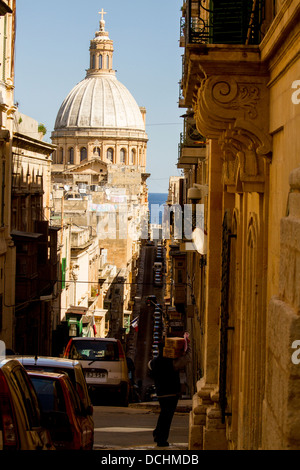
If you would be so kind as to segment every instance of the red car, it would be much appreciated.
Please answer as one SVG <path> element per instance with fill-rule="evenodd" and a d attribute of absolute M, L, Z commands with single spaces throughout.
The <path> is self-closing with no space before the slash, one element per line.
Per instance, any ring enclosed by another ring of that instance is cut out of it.
<path fill-rule="evenodd" d="M 51 440 L 49 431 L 42 426 L 41 419 L 41 413 L 37 396 L 30 380 L 23 366 L 17 360 L 4 359 L 0 361 L 0 450 L 54 450 Z"/>
<path fill-rule="evenodd" d="M 94 437 L 94 427 L 92 426 L 83 409 L 78 394 L 74 388 L 68 375 L 63 373 L 55 373 L 39 371 L 31 371 L 27 370 L 28 374 L 35 389 L 39 400 L 42 414 L 43 425 L 49 430 L 54 447 L 60 450 L 92 450 Z"/>

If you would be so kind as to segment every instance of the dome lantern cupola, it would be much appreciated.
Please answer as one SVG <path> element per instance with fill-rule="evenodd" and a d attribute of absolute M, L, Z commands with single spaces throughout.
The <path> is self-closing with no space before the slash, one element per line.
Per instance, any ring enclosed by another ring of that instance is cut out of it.
<path fill-rule="evenodd" d="M 115 72 L 112 68 L 113 58 L 113 41 L 109 39 L 108 31 L 105 31 L 105 27 L 104 14 L 106 14 L 103 9 L 98 13 L 101 15 L 100 26 L 100 30 L 95 32 L 95 38 L 91 40 L 90 45 L 90 68 L 87 72 L 87 76 L 106 73 L 115 74 Z"/>

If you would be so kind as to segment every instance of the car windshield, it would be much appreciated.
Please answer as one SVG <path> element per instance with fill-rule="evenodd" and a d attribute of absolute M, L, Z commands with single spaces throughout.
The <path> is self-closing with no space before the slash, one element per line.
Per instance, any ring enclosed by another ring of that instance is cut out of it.
<path fill-rule="evenodd" d="M 51 378 L 41 377 L 37 377 L 31 376 L 31 380 L 37 393 L 41 408 L 43 412 L 57 411 L 62 412 L 66 412 L 66 407 L 63 392 L 61 385 L 58 381 Z"/>
<path fill-rule="evenodd" d="M 74 341 L 73 346 L 71 350 L 71 357 L 75 359 L 83 360 L 102 361 L 115 361 L 119 360 L 118 346 L 116 342 L 106 341 L 96 341 L 83 340 L 79 341 Z"/>

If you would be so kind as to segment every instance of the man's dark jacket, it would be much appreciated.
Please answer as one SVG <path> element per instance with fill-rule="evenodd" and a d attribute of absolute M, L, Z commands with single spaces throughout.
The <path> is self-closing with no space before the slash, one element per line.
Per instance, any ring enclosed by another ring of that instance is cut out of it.
<path fill-rule="evenodd" d="M 165 396 L 169 396 L 180 395 L 181 388 L 180 381 L 180 369 L 183 369 L 190 360 L 191 351 L 189 347 L 185 354 L 181 357 L 177 359 L 166 358 L 161 354 L 156 358 L 149 362 L 149 367 L 151 371 L 151 375 L 154 380 L 155 385 L 157 394 L 158 397 Z"/>

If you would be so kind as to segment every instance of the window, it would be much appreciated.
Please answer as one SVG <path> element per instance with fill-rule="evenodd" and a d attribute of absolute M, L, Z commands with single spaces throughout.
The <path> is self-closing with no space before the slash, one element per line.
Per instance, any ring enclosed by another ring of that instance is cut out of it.
<path fill-rule="evenodd" d="M 109 57 L 107 54 L 106 59 L 106 68 L 109 69 Z"/>
<path fill-rule="evenodd" d="M 103 64 L 102 66 L 103 59 L 101 53 L 99 56 L 99 69 L 103 69 L 102 68 Z"/>
<path fill-rule="evenodd" d="M 66 412 L 66 404 L 62 388 L 59 380 L 53 379 L 49 377 L 45 377 L 31 376 L 31 380 L 33 384 L 39 399 L 40 405 L 43 413 L 51 412 L 52 411 L 64 413 Z"/>
<path fill-rule="evenodd" d="M 80 161 L 82 161 L 86 159 L 87 159 L 87 149 L 84 147 L 82 147 L 80 151 Z"/>
<path fill-rule="evenodd" d="M 125 163 L 126 161 L 126 152 L 124 148 L 122 148 L 120 152 L 120 161 L 121 163 Z"/>
<path fill-rule="evenodd" d="M 29 421 L 29 428 L 38 427 L 40 426 L 40 419 L 39 406 L 36 394 L 31 382 L 28 377 L 26 372 L 21 368 L 17 368 L 11 376 L 14 383 L 15 389 L 17 388 L 17 393 L 21 395 L 27 412 L 27 416 Z"/>
<path fill-rule="evenodd" d="M 95 55 L 93 55 L 92 58 L 92 69 L 95 69 Z"/>
<path fill-rule="evenodd" d="M 113 160 L 114 152 L 112 148 L 108 148 L 107 153 L 107 160 L 111 162 L 113 162 Z"/>
<path fill-rule="evenodd" d="M 58 163 L 60 164 L 63 164 L 64 155 L 64 151 L 63 148 L 60 148 L 59 153 L 59 159 Z"/>
<path fill-rule="evenodd" d="M 131 164 L 135 164 L 135 151 L 133 148 L 131 151 Z"/>
<path fill-rule="evenodd" d="M 72 148 L 69 148 L 69 154 L 68 163 L 70 164 L 74 164 L 74 148 L 70 147 Z"/>
<path fill-rule="evenodd" d="M 74 341 L 73 345 L 74 348 L 69 358 L 85 360 L 102 361 L 119 361 L 119 353 L 118 346 L 117 342 L 107 341 L 91 341 L 87 338 L 86 340 Z"/>
<path fill-rule="evenodd" d="M 94 147 L 93 152 L 94 155 L 100 157 L 101 152 L 99 147 Z"/>

